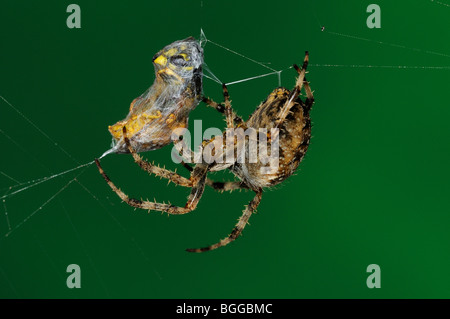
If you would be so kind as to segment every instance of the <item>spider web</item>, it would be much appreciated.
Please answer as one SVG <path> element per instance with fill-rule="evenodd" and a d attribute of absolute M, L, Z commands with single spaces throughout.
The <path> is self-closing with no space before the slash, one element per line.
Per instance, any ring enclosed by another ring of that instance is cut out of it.
<path fill-rule="evenodd" d="M 74 166 L 56 173 L 29 152 L 26 147 L 7 132 L 0 128 L 0 134 L 38 165 L 49 172 L 47 176 L 21 181 L 17 179 L 14 171 L 7 167 L 1 167 L 0 174 L 9 184 L 5 187 L 0 188 L 0 199 L 3 203 L 0 207 L 7 229 L 6 233 L 0 234 L 0 241 L 4 241 L 17 232 L 27 223 L 32 223 L 35 216 L 44 213 L 47 205 L 58 199 L 59 195 L 77 186 L 85 192 L 87 196 L 95 200 L 97 204 L 106 214 L 129 239 L 145 261 L 151 264 L 150 259 L 134 237 L 114 216 L 108 208 L 89 186 L 81 182 L 80 178 L 94 163 L 93 159 L 82 164 L 54 138 L 48 134 L 30 118 L 24 114 L 20 107 L 8 100 L 7 96 L 0 95 L 0 105 L 4 108 L 9 108 L 19 115 L 23 122 L 31 127 L 51 144 L 56 151 L 64 155 Z M 232 54 L 258 66 L 265 71 L 258 74 L 251 74 L 245 77 L 236 79 L 224 79 L 221 74 L 217 74 L 211 70 L 205 61 L 204 68 L 204 77 L 220 86 L 223 82 L 230 86 L 267 77 L 274 77 L 274 84 L 281 86 L 283 72 L 291 69 L 292 65 L 285 65 L 281 68 L 274 68 L 271 63 L 262 62 L 245 54 L 218 42 L 214 39 L 207 38 L 202 28 L 199 39 L 201 44 L 205 49 L 206 60 L 208 46 L 213 46 L 223 50 L 224 54 Z M 15 213 L 8 209 L 8 201 L 14 196 L 26 196 L 28 191 L 56 181 L 62 180 L 63 184 L 58 190 L 43 200 L 19 222 L 13 224 L 10 217 Z M 337 37 L 399 49 L 406 51 L 441 57 L 450 58 L 450 54 L 446 52 L 440 52 L 412 47 L 397 43 L 392 43 L 375 39 L 371 39 L 330 29 L 321 23 L 313 6 L 310 6 L 318 24 L 317 31 L 320 36 L 326 36 Z M 385 69 L 450 70 L 450 65 L 397 65 L 383 64 L 379 65 L 371 64 L 335 64 L 323 62 L 325 63 L 310 63 L 309 68 L 362 68 Z M 68 220 L 85 254 L 108 296 L 109 292 L 95 264 L 94 260 L 87 250 L 86 245 L 71 218 L 69 212 L 61 200 L 58 200 L 64 214 Z M 20 296 L 18 292 L 1 267 L 0 274 L 4 277 L 16 296 Z M 431 3 L 450 9 L 450 5 L 440 1 L 430 0 Z M 41 248 L 52 263 L 51 258 L 45 251 L 45 247 L 40 243 Z M 157 270 L 153 268 L 154 273 L 160 280 L 161 277 Z M 101 153 L 101 157 L 108 155 L 108 151 Z M 39 244 L 39 239 L 35 236 L 36 240 Z"/>
<path fill-rule="evenodd" d="M 5 193 L 0 197 L 3 203 L 4 212 L 8 227 L 8 232 L 2 236 L 7 237 L 18 229 L 32 217 L 58 196 L 62 192 L 66 190 L 74 181 L 101 205 L 99 199 L 84 185 L 77 178 L 85 172 L 87 168 L 95 163 L 94 160 L 81 164 L 67 151 L 58 143 L 3 96 L 0 97 L 4 104 L 8 106 L 12 109 L 26 122 L 51 143 L 59 151 L 65 155 L 73 162 L 80 165 L 68 169 L 64 171 L 36 179 L 20 182 L 3 171 L 0 171 L 0 175 L 2 175 L 13 183 L 10 186 L 1 188 L 0 191 Z M 58 178 L 62 178 L 66 175 L 76 171 L 80 171 L 76 176 L 68 180 L 65 185 L 49 198 L 40 205 L 23 220 L 15 226 L 11 227 L 6 206 L 6 200 L 13 196 L 26 191 L 41 184 L 49 182 L 54 179 Z M 281 73 L 292 68 L 292 65 L 278 70 L 271 67 L 264 63 L 247 56 L 237 51 L 207 38 L 202 28 L 199 36 L 202 47 L 204 47 L 208 44 L 218 47 L 231 54 L 233 54 L 272 72 L 270 72 L 230 81 L 223 81 L 212 72 L 205 61 L 204 66 L 205 71 L 204 77 L 220 85 L 224 83 L 229 86 L 270 76 L 276 76 L 278 80 L 278 85 L 281 86 Z M 321 32 L 335 36 L 343 37 L 361 41 L 370 42 L 375 44 L 438 56 L 450 58 L 450 54 L 410 47 L 399 44 L 392 43 L 360 37 L 355 35 L 332 31 L 326 29 Z M 450 66 L 427 66 L 405 65 L 375 65 L 369 64 L 365 65 L 357 64 L 320 64 L 310 63 L 309 67 L 340 68 L 374 68 L 397 69 L 419 69 L 450 70 Z M 49 169 L 28 153 L 24 147 L 0 128 L 0 133 L 25 153 L 26 153 L 46 169 L 50 171 Z M 429 0 L 434 3 L 450 7 L 450 5 L 437 1 Z M 110 151 L 105 151 L 98 157 L 101 158 L 110 154 Z M 320 27 L 322 26 L 314 10 L 314 14 Z"/>

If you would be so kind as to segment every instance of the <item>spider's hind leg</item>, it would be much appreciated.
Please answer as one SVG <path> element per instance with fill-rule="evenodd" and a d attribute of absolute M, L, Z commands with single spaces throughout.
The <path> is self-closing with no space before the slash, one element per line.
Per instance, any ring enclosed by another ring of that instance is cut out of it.
<path fill-rule="evenodd" d="M 256 210 L 261 200 L 262 196 L 262 190 L 256 190 L 256 195 L 249 204 L 244 211 L 238 222 L 233 230 L 230 235 L 226 238 L 217 243 L 207 247 L 191 249 L 186 249 L 186 251 L 191 252 L 196 252 L 198 253 L 213 250 L 226 245 L 233 241 L 237 239 L 244 229 L 250 217 Z"/>

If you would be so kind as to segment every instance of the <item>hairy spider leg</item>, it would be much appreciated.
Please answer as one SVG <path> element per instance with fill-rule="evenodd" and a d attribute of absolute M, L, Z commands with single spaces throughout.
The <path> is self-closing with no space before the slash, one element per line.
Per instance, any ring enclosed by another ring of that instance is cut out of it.
<path fill-rule="evenodd" d="M 309 84 L 305 76 L 304 83 L 304 87 L 307 97 L 305 104 L 306 107 L 308 112 L 310 111 L 312 106 L 314 103 L 314 97 Z"/>
<path fill-rule="evenodd" d="M 308 81 L 307 80 L 305 75 L 304 79 L 303 86 L 305 90 L 307 97 L 306 101 L 305 102 L 306 110 L 309 112 L 311 108 L 314 103 L 314 97 Z M 295 64 L 294 63 L 294 67 L 299 75 L 301 74 L 301 69 Z"/>
<path fill-rule="evenodd" d="M 138 155 L 134 149 L 131 145 L 128 137 L 126 128 L 124 125 L 123 130 L 123 135 L 125 143 L 133 157 L 134 161 L 145 171 L 151 174 L 168 179 L 168 180 L 173 182 L 178 185 L 186 187 L 192 187 L 193 185 L 192 177 L 188 179 L 178 174 L 177 173 L 155 165 L 145 160 L 139 155 Z"/>
<path fill-rule="evenodd" d="M 243 189 L 248 190 L 249 188 L 244 182 L 234 181 L 219 182 L 210 180 L 211 179 L 207 179 L 206 183 L 215 190 L 221 192 L 228 191 L 241 190 Z"/>
<path fill-rule="evenodd" d="M 150 174 L 154 174 L 161 177 L 165 178 L 173 182 L 178 185 L 186 187 L 192 187 L 192 179 L 190 178 L 188 179 L 176 173 L 161 167 L 155 165 L 145 160 L 135 152 L 131 145 L 127 136 L 126 128 L 124 126 L 123 133 L 124 139 L 127 146 L 135 161 L 142 169 Z M 208 178 L 206 180 L 206 184 L 211 187 L 215 190 L 223 192 L 224 191 L 231 191 L 241 189 L 249 189 L 244 183 L 235 181 L 223 182 L 215 182 Z M 186 163 L 182 161 L 181 163 L 189 172 L 193 172 L 193 168 Z M 190 152 L 189 156 L 193 156 Z"/>
<path fill-rule="evenodd" d="M 299 72 L 298 66 L 294 65 L 294 66 L 299 74 L 295 86 L 290 95 L 284 106 L 280 110 L 277 117 L 278 119 L 276 123 L 275 127 L 278 127 L 282 123 L 283 123 L 289 112 L 294 103 L 300 94 L 301 90 L 303 86 L 307 67 L 309 60 L 309 54 L 306 50 L 304 60 L 302 68 Z"/>
<path fill-rule="evenodd" d="M 306 102 L 302 104 L 306 112 L 309 112 L 314 102 L 314 98 L 308 81 L 305 76 L 309 58 L 308 52 L 306 52 L 302 70 L 297 65 L 293 65 L 299 75 L 295 87 L 286 103 L 280 111 L 279 116 L 279 120 L 277 121 L 277 125 L 283 122 L 287 115 L 290 108 L 292 107 L 293 103 L 298 97 L 303 86 L 307 96 Z M 199 253 L 211 250 L 213 250 L 226 245 L 235 240 L 243 231 L 250 217 L 256 210 L 262 198 L 262 189 L 254 190 L 256 195 L 244 211 L 237 224 L 229 236 L 217 243 L 207 247 L 191 249 L 187 249 L 188 252 L 195 252 Z M 239 182 L 230 182 L 235 186 L 241 186 Z M 217 103 L 210 101 L 205 101 L 205 103 L 212 102 L 217 106 Z M 248 188 L 248 186 L 244 183 L 241 184 Z M 225 183 L 219 186 L 225 187 Z M 227 101 L 226 96 L 224 101 Z M 231 105 L 228 106 L 231 110 Z M 216 188 L 212 185 L 213 188 Z M 219 185 L 219 183 L 215 184 Z"/>
<path fill-rule="evenodd" d="M 217 182 L 207 178 L 206 180 L 206 184 L 211 187 L 215 190 L 221 192 L 228 191 L 241 190 L 243 189 L 248 190 L 249 188 L 244 182 L 236 181 Z M 194 171 L 192 167 L 186 163 L 182 161 L 181 163 L 183 167 L 184 167 L 190 172 Z"/>
<path fill-rule="evenodd" d="M 169 204 L 146 201 L 131 198 L 118 188 L 110 179 L 106 174 L 101 166 L 99 160 L 95 159 L 98 168 L 100 173 L 110 187 L 124 202 L 133 207 L 148 210 L 161 211 L 176 215 L 188 213 L 195 209 L 201 197 L 202 197 L 205 185 L 207 169 L 207 165 L 199 164 L 195 167 L 191 177 L 193 181 L 193 186 L 185 206 L 184 207 L 180 207 Z"/>
<path fill-rule="evenodd" d="M 244 122 L 242 118 L 235 113 L 232 109 L 231 105 L 231 101 L 229 99 L 229 95 L 228 90 L 225 84 L 221 85 L 223 86 L 224 104 L 226 105 L 220 104 L 207 97 L 203 97 L 202 100 L 205 104 L 214 108 L 219 112 L 225 114 L 226 118 L 227 126 L 228 128 L 232 128 L 236 125 L 238 125 Z"/>
<path fill-rule="evenodd" d="M 199 253 L 216 249 L 223 246 L 227 245 L 239 237 L 242 232 L 247 224 L 250 217 L 256 210 L 261 200 L 262 196 L 262 191 L 260 188 L 259 190 L 255 190 L 256 196 L 251 200 L 249 204 L 243 212 L 243 213 L 235 227 L 227 238 L 224 239 L 217 243 L 207 247 L 190 249 L 186 249 L 186 251 Z"/>
<path fill-rule="evenodd" d="M 207 177 L 206 180 L 206 185 L 210 186 L 215 190 L 221 192 L 225 191 L 229 191 L 245 189 L 249 189 L 245 183 L 236 181 L 216 182 Z M 186 159 L 186 157 L 190 158 L 190 162 L 193 162 L 194 156 L 190 150 L 185 148 L 184 141 L 174 141 L 174 145 L 179 152 L 180 153 L 180 157 Z M 182 160 L 180 163 L 187 171 L 192 172 L 194 168 Z M 187 155 L 182 153 L 187 150 Z"/>
<path fill-rule="evenodd" d="M 234 128 L 234 121 L 233 112 L 231 107 L 231 103 L 229 97 L 228 88 L 227 90 L 226 84 L 222 84 L 224 100 L 225 108 L 225 113 L 227 125 L 228 128 Z"/>

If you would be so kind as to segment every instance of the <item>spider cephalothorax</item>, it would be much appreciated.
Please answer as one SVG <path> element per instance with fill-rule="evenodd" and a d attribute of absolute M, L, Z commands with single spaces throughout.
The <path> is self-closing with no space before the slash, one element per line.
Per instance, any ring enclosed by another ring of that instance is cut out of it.
<path fill-rule="evenodd" d="M 123 128 L 124 141 L 135 160 L 141 167 L 149 172 L 168 179 L 180 185 L 193 188 L 184 207 L 180 207 L 168 204 L 145 201 L 129 198 L 126 194 L 116 187 L 102 169 L 100 163 L 96 161 L 99 171 L 112 189 L 121 199 L 131 206 L 142 209 L 162 211 L 171 214 L 185 214 L 195 209 L 203 193 L 206 183 L 218 191 L 241 189 L 252 189 L 256 194 L 244 211 L 236 226 L 228 237 L 211 246 L 195 249 L 188 249 L 189 252 L 201 252 L 215 249 L 224 246 L 233 241 L 241 234 L 251 215 L 255 212 L 261 200 L 263 189 L 280 183 L 293 174 L 308 149 L 311 133 L 310 111 L 314 101 L 313 95 L 305 76 L 309 58 L 308 51 L 301 69 L 294 65 L 298 73 L 296 84 L 292 91 L 282 88 L 277 88 L 258 107 L 245 123 L 232 109 L 227 87 L 223 84 L 224 104 L 219 104 L 207 98 L 203 99 L 205 103 L 215 108 L 226 115 L 227 131 L 222 135 L 203 142 L 202 146 L 204 150 L 212 146 L 214 156 L 244 153 L 243 157 L 229 156 L 237 160 L 230 162 L 212 162 L 204 159 L 194 167 L 186 166 L 192 173 L 189 179 L 167 170 L 156 167 L 142 159 L 134 150 L 127 136 L 127 127 Z M 269 141 L 273 144 L 276 139 L 276 165 L 267 170 L 267 164 L 258 153 L 255 161 L 249 161 L 249 155 L 255 153 L 255 148 L 264 141 Z M 251 129 L 258 130 L 263 129 L 264 134 L 256 135 L 256 144 L 249 143 L 251 138 L 237 139 L 233 138 L 231 145 L 228 143 L 227 132 L 232 129 Z M 207 177 L 208 171 L 217 171 L 229 168 L 239 180 L 231 182 L 211 182 Z M 306 93 L 305 102 L 299 97 L 303 87 Z"/>
<path fill-rule="evenodd" d="M 131 103 L 129 113 L 125 119 L 109 127 L 110 132 L 115 140 L 114 153 L 129 153 L 128 149 L 125 144 L 122 133 L 124 127 L 126 128 L 131 145 L 138 152 L 142 152 L 157 149 L 171 143 L 170 137 L 173 130 L 187 127 L 189 114 L 199 103 L 202 92 L 202 74 L 203 52 L 199 43 L 191 37 L 184 40 L 177 41 L 165 47 L 155 55 L 152 60 L 155 70 L 156 77 L 153 85 Z"/>

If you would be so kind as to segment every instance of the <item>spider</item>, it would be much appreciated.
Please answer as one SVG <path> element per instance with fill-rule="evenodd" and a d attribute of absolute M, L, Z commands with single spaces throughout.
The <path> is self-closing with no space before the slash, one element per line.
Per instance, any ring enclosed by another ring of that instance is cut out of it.
<path fill-rule="evenodd" d="M 142 169 L 159 176 L 167 178 L 176 184 L 192 188 L 185 207 L 161 203 L 140 200 L 131 198 L 119 189 L 115 185 L 105 173 L 97 159 L 96 163 L 100 173 L 114 192 L 125 202 L 129 205 L 136 208 L 166 212 L 170 214 L 185 214 L 195 209 L 203 193 L 206 183 L 219 190 L 251 189 L 255 195 L 243 212 L 236 225 L 229 236 L 212 245 L 201 248 L 187 249 L 188 252 L 203 252 L 213 250 L 231 243 L 239 237 L 251 216 L 256 210 L 261 201 L 264 188 L 268 188 L 280 183 L 292 175 L 305 155 L 309 145 L 311 134 L 311 128 L 310 111 L 314 102 L 314 98 L 310 87 L 305 75 L 310 55 L 306 51 L 302 69 L 295 65 L 293 66 L 299 74 L 292 92 L 282 87 L 277 88 L 260 104 L 247 121 L 243 121 L 232 109 L 227 86 L 223 85 L 224 102 L 220 104 L 206 97 L 202 100 L 225 115 L 228 129 L 239 128 L 270 129 L 279 128 L 279 164 L 275 171 L 268 174 L 261 171 L 265 165 L 259 160 L 253 163 L 246 160 L 244 162 L 220 163 L 215 162 L 209 163 L 204 160 L 193 167 L 186 165 L 191 172 L 190 177 L 186 178 L 174 172 L 159 168 L 156 170 L 154 166 L 140 157 L 133 148 L 127 135 L 127 127 L 123 127 L 124 141 L 135 161 Z M 241 181 L 207 183 L 207 172 L 228 169 Z M 236 153 L 241 145 L 234 143 L 232 147 L 225 148 L 225 152 L 231 152 Z M 216 137 L 202 143 L 204 148 L 217 141 Z M 303 87 L 307 95 L 304 101 L 299 97 Z M 244 144 L 246 154 L 251 153 L 250 143 Z M 270 133 L 266 137 L 270 139 Z"/>

